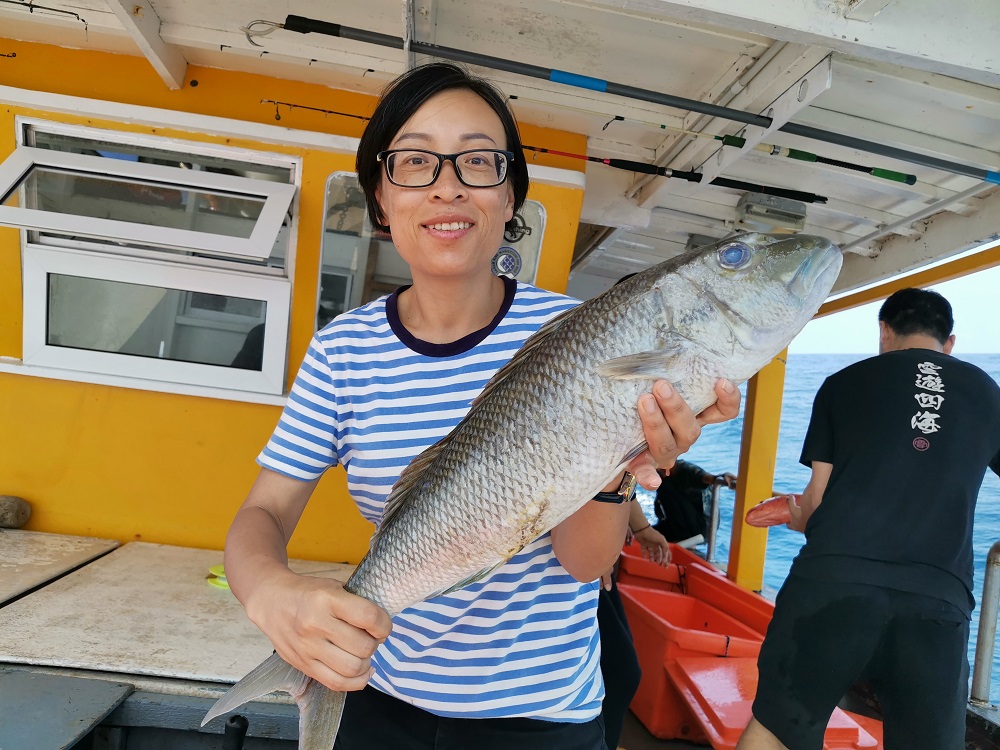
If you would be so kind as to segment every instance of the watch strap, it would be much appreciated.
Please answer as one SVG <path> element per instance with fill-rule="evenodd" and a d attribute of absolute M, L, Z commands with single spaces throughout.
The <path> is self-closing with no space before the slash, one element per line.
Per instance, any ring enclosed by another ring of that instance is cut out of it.
<path fill-rule="evenodd" d="M 636 483 L 636 477 L 630 472 L 626 471 L 618 489 L 612 492 L 599 492 L 593 498 L 594 501 L 607 503 L 619 504 L 631 501 L 634 499 Z"/>

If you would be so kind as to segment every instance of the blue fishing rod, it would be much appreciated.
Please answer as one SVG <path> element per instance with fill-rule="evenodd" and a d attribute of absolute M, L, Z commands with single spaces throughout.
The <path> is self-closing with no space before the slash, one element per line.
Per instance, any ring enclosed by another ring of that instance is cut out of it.
<path fill-rule="evenodd" d="M 590 90 L 612 94 L 703 114 L 768 129 L 774 123 L 772 118 L 722 106 L 563 71 L 429 43 L 422 42 L 289 14 L 283 23 L 255 20 L 242 29 L 252 45 L 259 46 L 252 37 L 266 35 L 279 28 L 299 33 L 316 33 L 403 50 L 468 64 L 485 67 Z M 802 124 L 787 122 L 777 129 L 782 132 L 863 151 L 902 161 L 969 177 L 989 183 L 1000 184 L 1000 171 L 987 170 Z M 262 31 L 253 28 L 257 24 L 269 27 Z"/>

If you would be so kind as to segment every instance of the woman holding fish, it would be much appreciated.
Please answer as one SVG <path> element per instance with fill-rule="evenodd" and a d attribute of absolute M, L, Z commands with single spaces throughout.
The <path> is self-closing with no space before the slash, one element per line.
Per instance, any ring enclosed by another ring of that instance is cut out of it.
<path fill-rule="evenodd" d="M 617 493 L 624 474 L 619 470 L 600 494 L 547 531 L 525 520 L 505 539 L 497 530 L 512 512 L 483 496 L 462 499 L 470 504 L 459 521 L 442 517 L 429 523 L 463 530 L 442 547 L 423 544 L 433 531 L 387 536 L 383 527 L 402 524 L 399 516 L 436 482 L 421 474 L 427 450 L 456 427 L 486 383 L 544 323 L 577 304 L 567 297 L 493 275 L 490 264 L 528 191 L 527 169 L 515 123 L 500 93 L 452 65 L 434 64 L 409 71 L 387 90 L 360 141 L 357 166 L 373 226 L 386 229 L 412 272 L 413 284 L 339 317 L 315 335 L 273 436 L 259 457 L 260 474 L 233 522 L 226 544 L 226 571 L 231 588 L 276 649 L 275 666 L 314 678 L 288 690 L 300 694 L 319 687 L 319 699 L 301 696 L 301 749 L 325 746 L 337 735 L 337 748 L 604 748 L 600 714 L 603 691 L 595 611 L 600 577 L 618 557 L 626 531 L 629 507 Z M 286 545 L 323 471 L 339 464 L 346 469 L 350 491 L 363 515 L 380 527 L 355 585 L 293 574 L 287 567 Z M 662 380 L 635 404 L 648 448 L 627 467 L 648 489 L 659 484 L 656 467 L 667 467 L 697 439 L 702 424 L 730 419 L 738 414 L 739 391 L 722 379 L 714 387 L 719 400 L 696 416 L 676 390 Z M 462 568 L 456 559 L 481 547 L 498 547 L 500 564 L 447 585 L 449 571 Z M 493 461 L 498 482 L 509 465 L 509 455 L 487 444 L 476 461 Z M 329 691 L 348 691 L 338 735 L 335 708 L 315 708 Z M 404 563 L 386 569 L 399 584 L 368 586 L 363 582 L 384 577 L 377 565 L 394 554 Z M 252 679 L 264 691 L 280 688 L 267 667 Z M 435 592 L 417 590 L 437 576 L 444 582 Z M 523 451 L 532 451 L 532 435 L 524 434 Z M 391 513 L 383 515 L 392 490 Z"/>

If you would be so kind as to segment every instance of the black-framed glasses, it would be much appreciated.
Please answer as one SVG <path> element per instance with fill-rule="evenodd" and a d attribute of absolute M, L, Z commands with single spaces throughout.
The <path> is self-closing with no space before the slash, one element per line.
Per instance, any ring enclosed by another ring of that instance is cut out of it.
<path fill-rule="evenodd" d="M 514 156 L 513 152 L 505 150 L 478 149 L 449 154 L 442 154 L 426 150 L 412 149 L 395 149 L 378 152 L 376 159 L 384 164 L 387 177 L 392 184 L 403 187 L 420 188 L 432 185 L 439 176 L 443 162 L 451 161 L 460 182 L 469 187 L 496 187 L 506 180 Z"/>

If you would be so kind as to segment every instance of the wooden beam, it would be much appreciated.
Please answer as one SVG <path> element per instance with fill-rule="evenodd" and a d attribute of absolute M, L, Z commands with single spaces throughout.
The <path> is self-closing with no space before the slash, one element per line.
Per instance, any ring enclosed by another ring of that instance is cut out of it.
<path fill-rule="evenodd" d="M 904 274 L 919 271 L 931 264 L 951 258 L 983 246 L 991 246 L 1000 239 L 996 216 L 1000 215 L 1000 189 L 994 189 L 986 195 L 970 197 L 966 201 L 973 210 L 972 215 L 964 216 L 944 211 L 915 223 L 919 233 L 911 237 L 892 235 L 881 241 L 876 241 L 877 251 L 874 257 L 865 257 L 852 253 L 845 254 L 844 264 L 834 288 L 834 294 L 841 294 L 884 281 L 889 282 Z"/>
<path fill-rule="evenodd" d="M 995 0 L 966 0 L 946 6 L 931 2 L 898 2 L 887 5 L 872 22 L 845 17 L 839 4 L 812 0 L 740 0 L 591 0 L 590 4 L 617 10 L 671 18 L 677 21 L 705 24 L 729 30 L 766 35 L 778 40 L 821 46 L 856 57 L 896 64 L 994 86 L 1000 85 L 1000 74 L 995 59 L 996 13 Z"/>
<path fill-rule="evenodd" d="M 174 47 L 165 43 L 159 34 L 161 21 L 150 4 L 149 0 L 108 0 L 108 5 L 113 11 L 125 30 L 139 48 L 167 86 L 171 89 L 180 89 L 183 85 L 186 73 L 187 63 L 182 54 Z"/>

